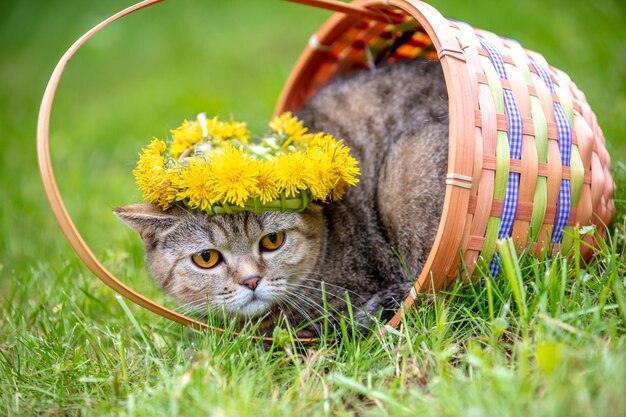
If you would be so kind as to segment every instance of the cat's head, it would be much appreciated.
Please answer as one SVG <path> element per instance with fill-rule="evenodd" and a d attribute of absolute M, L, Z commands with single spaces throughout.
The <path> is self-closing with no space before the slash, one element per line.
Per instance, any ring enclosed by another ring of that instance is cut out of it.
<path fill-rule="evenodd" d="M 150 273 L 162 288 L 186 307 L 199 312 L 209 310 L 242 316 L 256 316 L 266 313 L 270 308 L 286 298 L 299 278 L 311 272 L 322 253 L 325 236 L 324 222 L 321 207 L 312 204 L 301 213 L 264 212 L 258 215 L 249 212 L 210 216 L 204 213 L 182 209 L 177 207 L 164 211 L 154 205 L 142 203 L 116 209 L 115 213 L 140 235 L 145 245 L 146 259 Z"/>

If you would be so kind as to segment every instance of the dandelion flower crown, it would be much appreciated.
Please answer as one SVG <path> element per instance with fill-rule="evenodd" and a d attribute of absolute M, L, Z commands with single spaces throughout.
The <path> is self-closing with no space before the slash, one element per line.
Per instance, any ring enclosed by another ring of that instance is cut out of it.
<path fill-rule="evenodd" d="M 295 212 L 304 210 L 310 201 L 326 202 L 341 199 L 349 186 L 357 185 L 360 172 L 357 161 L 349 154 L 349 148 L 328 133 L 310 133 L 296 117 L 287 112 L 271 120 L 269 135 L 250 142 L 250 134 L 245 123 L 220 121 L 217 117 L 208 120 L 202 113 L 193 121 L 185 120 L 181 126 L 171 131 L 172 139 L 168 144 L 156 138 L 143 150 L 133 173 L 146 201 L 157 205 L 165 210 L 177 204 L 190 209 L 202 210 L 210 214 L 234 213 L 244 211 L 260 212 L 265 211 Z"/>

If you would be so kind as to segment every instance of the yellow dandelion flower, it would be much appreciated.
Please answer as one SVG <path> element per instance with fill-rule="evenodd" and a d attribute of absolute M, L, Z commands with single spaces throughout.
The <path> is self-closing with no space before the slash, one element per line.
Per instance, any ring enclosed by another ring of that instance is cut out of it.
<path fill-rule="evenodd" d="M 174 202 L 178 200 L 178 194 L 181 187 L 180 176 L 178 170 L 173 170 L 171 171 L 166 171 L 165 175 L 162 179 L 161 186 L 162 191 L 160 197 L 159 202 L 155 203 L 165 210 L 172 206 Z"/>
<path fill-rule="evenodd" d="M 358 177 L 361 173 L 357 162 L 349 153 L 349 148 L 337 143 L 334 149 L 333 156 L 333 162 L 334 170 L 338 175 L 339 179 L 334 188 L 332 197 L 334 201 L 343 197 L 348 187 L 356 185 L 359 181 Z"/>
<path fill-rule="evenodd" d="M 284 135 L 289 138 L 288 142 L 294 141 L 300 139 L 309 130 L 303 126 L 302 122 L 299 120 L 289 112 L 286 112 L 276 117 L 269 124 L 273 132 L 278 135 Z"/>
<path fill-rule="evenodd" d="M 218 117 L 213 117 L 215 118 L 207 120 L 207 130 L 208 136 L 219 142 L 231 139 L 237 139 L 245 143 L 246 143 L 250 135 L 246 123 L 238 122 L 226 122 L 220 121 Z"/>
<path fill-rule="evenodd" d="M 210 161 L 211 168 L 215 179 L 212 202 L 224 202 L 237 205 L 243 207 L 246 200 L 253 196 L 258 195 L 257 178 L 259 171 L 256 162 L 242 152 L 242 150 L 231 146 L 230 148 L 226 148 L 223 153 L 214 155 Z"/>
<path fill-rule="evenodd" d="M 333 188 L 339 179 L 339 175 L 334 168 L 333 163 L 333 156 L 331 152 L 327 152 L 323 148 L 317 147 L 310 147 L 305 153 L 308 163 L 308 168 L 310 175 L 308 186 L 314 199 L 324 201 L 328 198 Z"/>
<path fill-rule="evenodd" d="M 221 122 L 217 116 L 207 120 L 206 124 L 207 126 L 207 131 L 208 135 L 218 141 L 224 140 L 223 131 L 223 122 Z"/>
<path fill-rule="evenodd" d="M 297 144 L 301 146 L 306 147 L 310 146 L 313 144 L 315 137 L 319 134 L 308 133 L 306 133 L 300 137 L 297 141 Z"/>
<path fill-rule="evenodd" d="M 307 133 L 300 139 L 300 143 L 307 146 L 311 147 L 313 146 L 322 147 L 335 146 L 338 142 L 332 135 L 325 133 L 319 132 L 317 133 Z"/>
<path fill-rule="evenodd" d="M 200 125 L 197 121 L 192 121 L 184 120 L 181 126 L 176 129 L 170 131 L 173 136 L 173 141 L 170 147 L 170 154 L 177 159 L 188 148 L 201 141 L 202 137 L 202 129 Z"/>
<path fill-rule="evenodd" d="M 223 133 L 226 138 L 231 139 L 235 139 L 240 141 L 244 143 L 247 143 L 250 136 L 250 132 L 247 128 L 247 124 L 243 122 L 229 122 L 224 124 L 224 128 Z"/>
<path fill-rule="evenodd" d="M 327 168 L 326 174 L 320 170 L 316 174 L 318 178 L 318 188 L 326 180 L 332 182 L 332 186 L 329 190 L 332 200 L 338 200 L 344 195 L 348 187 L 356 185 L 359 181 L 357 177 L 361 174 L 358 163 L 350 154 L 350 149 L 343 145 L 341 141 L 337 141 L 332 135 L 325 133 L 306 134 L 301 141 L 308 146 L 308 152 L 312 155 L 317 155 L 320 151 L 322 156 L 317 156 L 317 158 L 322 158 L 315 167 L 329 163 L 331 168 Z M 315 185 L 311 184 L 312 192 Z M 318 193 L 322 190 L 317 189 Z"/>
<path fill-rule="evenodd" d="M 266 204 L 278 198 L 279 194 L 277 184 L 276 165 L 275 161 L 257 161 L 257 165 L 259 171 L 257 179 L 258 196 L 260 199 L 262 204 Z"/>
<path fill-rule="evenodd" d="M 173 190 L 171 177 L 165 168 L 166 161 L 164 154 L 166 147 L 164 142 L 155 138 L 142 152 L 136 168 L 133 172 L 138 186 L 142 193 L 144 200 L 158 205 L 165 210 L 170 207 L 175 200 L 176 194 Z"/>
<path fill-rule="evenodd" d="M 285 192 L 286 197 L 290 197 L 298 195 L 300 190 L 304 190 L 308 188 L 308 184 L 313 181 L 308 168 L 309 168 L 304 152 L 297 152 L 280 154 L 276 159 L 276 168 L 277 184 L 279 188 Z"/>
<path fill-rule="evenodd" d="M 187 205 L 192 209 L 206 210 L 211 207 L 214 196 L 214 188 L 215 178 L 210 166 L 206 161 L 199 159 L 192 159 L 187 167 L 179 169 L 180 183 L 185 186 L 178 192 L 177 200 L 187 200 Z"/>
<path fill-rule="evenodd" d="M 178 159 L 185 151 L 193 146 L 191 143 L 184 140 L 178 139 L 180 140 L 175 140 L 171 143 L 170 148 L 170 154 L 173 158 Z"/>
<path fill-rule="evenodd" d="M 335 157 L 335 162 L 339 173 L 342 179 L 350 185 L 356 185 L 360 180 L 356 177 L 361 174 L 360 170 L 358 166 L 358 161 L 349 154 L 349 148 L 342 145 L 339 145 L 336 150 Z"/>
<path fill-rule="evenodd" d="M 169 151 L 163 141 L 155 139 L 142 151 L 134 173 L 136 180 L 145 200 L 166 209 L 178 201 L 184 201 L 189 208 L 210 211 L 214 204 L 231 204 L 246 208 L 246 202 L 257 198 L 264 206 L 284 195 L 289 198 L 296 197 L 305 192 L 318 201 L 336 200 L 342 197 L 348 188 L 357 184 L 360 173 L 357 161 L 349 155 L 349 149 L 331 135 L 324 133 L 310 133 L 297 118 L 286 112 L 270 123 L 275 138 L 247 144 L 250 134 L 245 123 L 220 121 L 217 117 L 207 120 L 202 114 L 198 121 L 184 121 L 182 125 L 172 131 L 173 139 Z M 197 150 L 184 164 L 170 160 L 170 156 L 177 159 L 193 146 Z M 231 140 L 236 140 L 239 148 L 235 147 Z M 283 146 L 276 148 L 276 141 Z"/>

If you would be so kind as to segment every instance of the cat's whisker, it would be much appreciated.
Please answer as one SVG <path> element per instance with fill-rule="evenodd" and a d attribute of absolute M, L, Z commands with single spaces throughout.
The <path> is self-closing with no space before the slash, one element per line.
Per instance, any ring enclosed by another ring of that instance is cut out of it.
<path fill-rule="evenodd" d="M 180 306 L 174 309 L 174 311 L 184 314 L 187 314 L 195 311 L 197 307 L 198 306 L 194 305 L 189 304 L 187 305 Z"/>
<path fill-rule="evenodd" d="M 292 299 L 289 299 L 289 305 L 296 307 L 305 320 L 310 326 L 314 330 L 318 337 L 321 337 L 322 322 L 327 319 L 323 316 L 315 318 L 305 310 L 301 307 L 297 305 L 296 301 Z M 334 330 L 335 325 L 331 322 L 329 323 Z"/>
<path fill-rule="evenodd" d="M 375 316 L 370 312 L 364 309 L 354 305 L 350 302 L 350 309 L 355 313 L 364 318 L 375 318 Z M 338 327 L 340 327 L 340 321 L 338 317 L 334 314 L 331 313 L 327 315 L 323 315 L 326 320 L 331 324 L 334 331 L 337 331 Z M 354 316 L 350 315 L 347 310 L 342 312 L 335 310 L 339 317 L 343 317 L 347 320 L 352 323 L 354 321 L 357 326 L 359 321 Z M 321 289 L 305 286 L 298 284 L 287 284 L 288 287 L 301 287 L 308 288 L 320 291 L 322 293 Z M 335 298 L 347 303 L 345 299 L 329 292 L 325 292 L 321 295 L 324 296 L 329 295 Z M 305 300 L 309 301 L 311 300 L 300 295 L 300 299 L 301 298 Z M 336 327 L 334 323 L 338 324 Z"/>
<path fill-rule="evenodd" d="M 322 306 L 312 300 L 308 299 L 297 293 L 292 291 L 286 290 L 285 294 L 291 297 L 292 301 L 298 300 L 299 301 L 313 309 L 320 314 L 320 316 L 325 318 L 327 314 Z"/>
<path fill-rule="evenodd" d="M 322 294 L 334 297 L 341 300 L 345 302 L 346 301 L 345 297 L 342 297 L 329 291 L 323 291 L 322 288 L 314 287 L 297 283 L 289 283 L 285 285 L 296 287 L 310 289 L 321 292 Z M 344 290 L 344 294 L 350 294 L 348 290 Z M 337 287 L 341 289 L 341 287 L 337 286 Z"/>
<path fill-rule="evenodd" d="M 296 299 L 311 307 L 313 307 L 317 312 L 322 313 L 321 306 L 320 306 L 312 300 L 302 297 L 302 295 L 294 291 L 291 291 L 287 288 L 283 288 L 282 293 L 281 295 L 285 295 Z"/>
<path fill-rule="evenodd" d="M 209 314 L 218 314 L 223 310 L 224 306 L 228 304 L 226 299 L 216 300 L 217 299 L 212 300 L 205 297 L 205 298 L 199 300 L 195 300 L 184 303 L 173 309 L 175 311 L 185 315 L 206 317 Z"/>
<path fill-rule="evenodd" d="M 353 291 L 342 286 L 330 283 L 322 279 L 319 280 L 305 276 L 301 276 L 297 274 L 290 274 L 286 277 L 297 277 L 304 281 L 308 281 L 316 283 L 322 283 L 326 286 L 336 288 L 355 296 L 358 297 L 364 301 L 367 301 L 367 299 L 361 295 Z M 312 272 L 306 272 L 306 275 L 315 275 L 319 276 L 323 278 L 323 274 Z"/>
<path fill-rule="evenodd" d="M 313 287 L 307 286 L 300 284 L 289 283 L 288 286 L 306 288 L 316 290 L 323 294 L 321 295 L 324 296 L 331 296 L 346 303 L 347 305 L 346 299 L 330 292 L 324 292 L 320 289 Z M 350 304 L 350 305 L 353 311 L 357 311 L 362 313 L 366 315 L 369 314 L 367 311 L 351 303 Z"/>
<path fill-rule="evenodd" d="M 303 320 L 316 330 L 316 334 L 318 329 L 316 329 L 315 322 L 311 316 L 300 306 L 293 300 L 288 296 L 286 297 L 281 297 L 280 300 L 283 306 L 288 307 L 291 312 L 293 318 L 293 313 L 294 309 L 298 312 L 300 316 L 302 316 Z M 280 303 L 279 306 L 280 308 Z"/>
<path fill-rule="evenodd" d="M 206 303 L 198 303 L 198 304 L 190 306 L 188 306 L 184 311 L 183 309 L 182 314 L 191 316 L 195 316 L 199 317 L 204 318 L 209 314 L 213 312 L 213 309 L 207 307 Z"/>
<path fill-rule="evenodd" d="M 204 301 L 201 302 L 197 301 L 191 301 L 178 306 L 172 309 L 175 311 L 186 315 L 190 313 L 202 313 L 201 308 L 207 303 Z"/>
<path fill-rule="evenodd" d="M 294 301 L 288 298 L 285 298 L 280 301 L 286 302 L 289 307 L 291 311 L 292 306 L 303 318 L 311 327 L 316 333 L 320 337 L 322 336 L 315 322 L 311 316 L 303 309 L 297 305 Z"/>
<path fill-rule="evenodd" d="M 325 320 L 330 323 L 334 330 L 338 330 L 337 329 L 336 325 L 339 325 L 339 321 L 326 309 L 322 306 L 310 299 L 306 298 L 299 293 L 287 290 L 286 294 L 287 294 L 312 308 L 320 314 L 320 318 Z"/>

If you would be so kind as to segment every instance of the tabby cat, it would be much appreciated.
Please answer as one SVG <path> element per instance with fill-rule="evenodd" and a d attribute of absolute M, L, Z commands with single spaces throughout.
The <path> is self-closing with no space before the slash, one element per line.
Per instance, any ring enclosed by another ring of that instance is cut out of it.
<path fill-rule="evenodd" d="M 339 315 L 346 312 L 348 298 L 359 327 L 365 332 L 375 316 L 384 321 L 393 314 L 411 287 L 411 278 L 419 275 L 435 237 L 443 205 L 448 143 L 448 100 L 441 66 L 437 61 L 409 60 L 389 64 L 334 81 L 325 87 L 297 114 L 311 132 L 323 131 L 345 140 L 362 171 L 360 184 L 348 191 L 342 200 L 325 205 L 311 204 L 301 213 L 265 212 L 259 215 L 250 212 L 209 216 L 201 212 L 172 208 L 165 212 L 156 206 L 144 203 L 118 208 L 115 213 L 141 235 L 149 271 L 160 286 L 188 309 L 203 314 L 208 311 L 223 312 L 232 317 L 264 317 L 260 330 L 270 334 L 281 312 L 294 325 L 309 324 L 303 334 L 320 334 L 322 316 L 335 326 Z M 405 268 L 393 251 L 401 255 Z"/>

